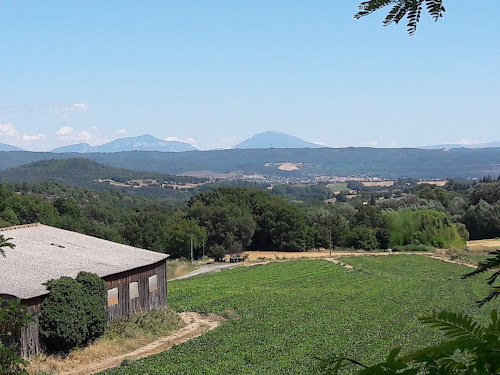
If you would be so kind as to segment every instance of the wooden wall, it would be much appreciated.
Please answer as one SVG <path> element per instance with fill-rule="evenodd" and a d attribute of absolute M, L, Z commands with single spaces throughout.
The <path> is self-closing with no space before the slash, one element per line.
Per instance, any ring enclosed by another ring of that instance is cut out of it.
<path fill-rule="evenodd" d="M 129 316 L 153 310 L 161 309 L 167 306 L 166 260 L 163 260 L 152 265 L 110 276 L 104 277 L 108 290 L 117 287 L 118 289 L 118 303 L 111 306 L 107 306 L 108 318 L 110 320 L 121 318 L 125 318 Z M 138 282 L 139 290 L 139 297 L 131 299 L 129 295 L 129 286 L 131 282 Z M 148 286 L 148 277 L 157 275 L 157 290 L 150 293 Z"/>
<path fill-rule="evenodd" d="M 167 306 L 167 286 L 166 261 L 163 260 L 154 264 L 125 272 L 104 277 L 107 289 L 118 288 L 118 304 L 111 306 L 107 306 L 108 320 L 123 318 L 133 315 L 163 308 Z M 38 319 L 41 309 L 43 301 L 46 295 L 21 301 L 23 304 L 28 307 L 28 311 L 33 315 L 35 322 L 24 328 L 21 333 L 20 342 L 20 351 L 23 356 L 35 355 L 43 353 L 45 348 L 39 334 L 39 326 Z M 130 300 L 129 295 L 129 284 L 132 282 L 138 282 L 139 290 L 139 297 Z M 157 275 L 157 290 L 149 293 L 148 282 L 149 276 Z"/>

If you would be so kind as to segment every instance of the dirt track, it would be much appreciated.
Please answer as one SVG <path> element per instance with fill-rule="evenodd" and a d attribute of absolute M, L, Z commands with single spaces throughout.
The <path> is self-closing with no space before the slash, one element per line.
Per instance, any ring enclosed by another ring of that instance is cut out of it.
<path fill-rule="evenodd" d="M 151 343 L 132 352 L 126 354 L 108 358 L 91 364 L 84 364 L 77 366 L 70 370 L 61 372 L 61 374 L 68 375 L 81 375 L 92 374 L 114 367 L 118 366 L 126 359 L 137 360 L 155 354 L 162 352 L 196 337 L 200 336 L 205 333 L 218 327 L 225 319 L 215 314 L 200 314 L 192 312 L 186 312 L 178 314 L 185 321 L 186 326 L 168 336 L 159 339 Z"/>

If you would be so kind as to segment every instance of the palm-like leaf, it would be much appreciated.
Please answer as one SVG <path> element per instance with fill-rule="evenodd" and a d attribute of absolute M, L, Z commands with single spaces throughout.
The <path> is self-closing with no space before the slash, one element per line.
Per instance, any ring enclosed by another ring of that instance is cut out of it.
<path fill-rule="evenodd" d="M 2 235 L 0 235 L 0 254 L 5 257 L 5 253 L 3 249 L 3 247 L 7 247 L 12 248 L 15 246 L 14 244 L 9 242 L 13 238 L 6 238 Z"/>
<path fill-rule="evenodd" d="M 478 264 L 478 268 L 471 272 L 462 276 L 463 279 L 477 275 L 488 271 L 495 270 L 493 274 L 488 277 L 487 281 L 488 285 L 492 287 L 489 295 L 482 300 L 478 301 L 480 307 L 493 299 L 497 298 L 500 294 L 500 286 L 495 286 L 493 285 L 497 279 L 500 275 L 500 270 L 497 269 L 500 267 L 500 249 L 489 253 L 494 256 L 486 259 Z"/>
<path fill-rule="evenodd" d="M 409 35 L 413 35 L 415 32 L 420 19 L 424 4 L 431 17 L 436 21 L 443 16 L 445 9 L 443 5 L 443 0 L 369 0 L 367 1 L 363 1 L 359 6 L 359 10 L 354 17 L 358 19 L 371 14 L 376 11 L 388 6 L 393 6 L 383 21 L 383 25 L 386 26 L 393 23 L 398 24 L 405 15 L 408 20 L 407 26 Z"/>

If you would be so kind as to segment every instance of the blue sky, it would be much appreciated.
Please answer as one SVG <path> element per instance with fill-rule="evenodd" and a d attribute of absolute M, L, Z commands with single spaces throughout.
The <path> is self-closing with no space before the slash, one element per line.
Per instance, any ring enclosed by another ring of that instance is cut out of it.
<path fill-rule="evenodd" d="M 49 150 L 54 147 L 83 142 L 97 145 L 119 137 L 150 134 L 160 138 L 186 140 L 202 149 L 229 147 L 259 132 L 270 130 L 281 131 L 333 147 L 355 146 L 406 147 L 453 142 L 483 142 L 500 140 L 500 30 L 496 15 L 500 13 L 500 0 L 485 0 L 475 10 L 467 0 L 446 0 L 446 16 L 435 24 L 426 13 L 414 37 L 407 36 L 405 25 L 383 27 L 381 21 L 387 10 L 361 20 L 352 19 L 359 1 L 349 0 L 202 0 L 162 1 L 3 0 L 0 7 L 0 141 L 30 150 Z"/>

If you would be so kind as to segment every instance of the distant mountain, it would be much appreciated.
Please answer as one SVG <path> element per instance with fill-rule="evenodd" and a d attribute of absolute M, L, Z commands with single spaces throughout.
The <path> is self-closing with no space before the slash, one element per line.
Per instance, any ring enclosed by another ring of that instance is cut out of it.
<path fill-rule="evenodd" d="M 176 141 L 165 141 L 150 135 L 141 135 L 143 136 L 121 138 L 99 146 L 91 146 L 85 143 L 67 146 L 54 149 L 52 152 L 57 153 L 75 152 L 79 153 L 102 152 L 107 152 L 142 151 L 180 152 L 197 150 L 195 147 L 187 143 Z"/>
<path fill-rule="evenodd" d="M 432 145 L 420 147 L 417 148 L 426 149 L 444 149 L 465 148 L 470 149 L 485 148 L 489 148 L 500 147 L 500 141 L 494 141 L 490 142 L 481 143 L 461 144 L 448 144 Z"/>
<path fill-rule="evenodd" d="M 70 152 L 79 153 L 86 153 L 93 152 L 95 148 L 92 146 L 86 143 L 80 143 L 78 144 L 70 145 L 57 148 L 52 150 L 51 152 L 56 153 L 72 153 Z"/>
<path fill-rule="evenodd" d="M 21 148 L 14 146 L 2 143 L 0 143 L 0 151 L 26 151 Z"/>
<path fill-rule="evenodd" d="M 259 133 L 248 139 L 234 146 L 233 149 L 255 149 L 278 148 L 320 148 L 324 146 L 305 141 L 297 137 L 283 133 L 274 131 L 267 131 L 265 132 Z"/>

